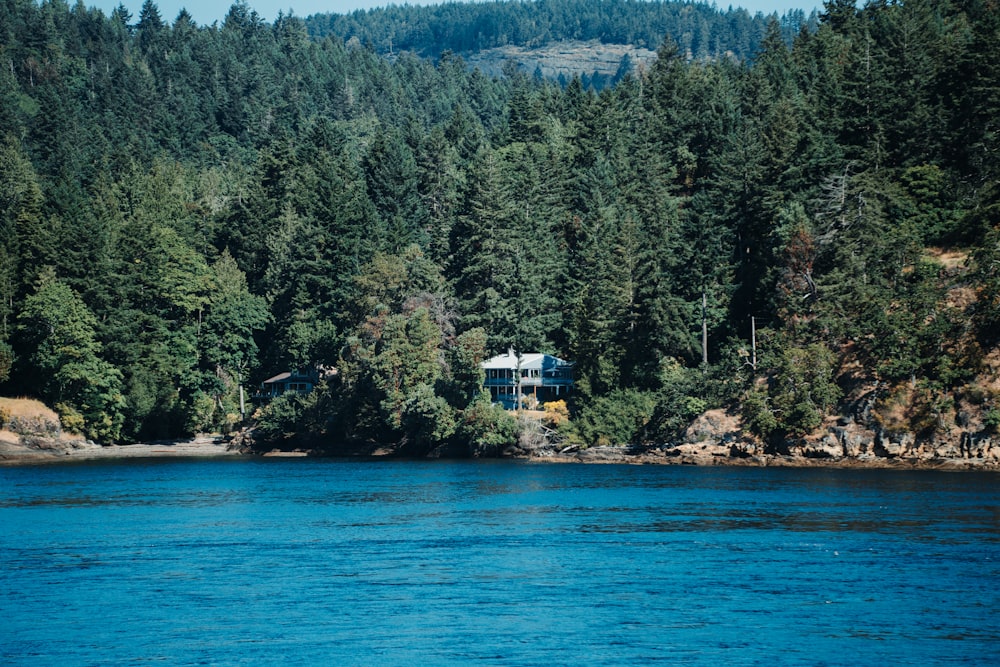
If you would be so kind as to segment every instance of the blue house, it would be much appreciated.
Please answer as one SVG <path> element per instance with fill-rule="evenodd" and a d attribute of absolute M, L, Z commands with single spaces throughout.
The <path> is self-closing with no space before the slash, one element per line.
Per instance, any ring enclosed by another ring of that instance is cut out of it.
<path fill-rule="evenodd" d="M 519 355 L 512 350 L 483 362 L 481 365 L 485 372 L 484 387 L 489 391 L 492 402 L 503 405 L 507 409 L 516 409 L 522 396 L 531 396 L 536 404 L 562 399 L 571 391 L 573 384 L 573 364 L 551 355 L 539 353 L 527 353 Z"/>
<path fill-rule="evenodd" d="M 257 397 L 269 400 L 290 392 L 305 394 L 311 392 L 319 381 L 320 372 L 314 371 L 301 372 L 295 371 L 281 373 L 262 382 Z"/>

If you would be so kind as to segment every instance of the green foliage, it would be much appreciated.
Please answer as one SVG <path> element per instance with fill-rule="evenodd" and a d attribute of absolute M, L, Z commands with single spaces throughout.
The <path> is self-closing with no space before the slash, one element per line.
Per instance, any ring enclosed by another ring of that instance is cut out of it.
<path fill-rule="evenodd" d="M 437 395 L 430 384 L 421 384 L 408 393 L 402 409 L 401 426 L 416 447 L 418 452 L 426 452 L 438 444 L 446 442 L 455 434 L 457 427 L 456 413 L 445 398 Z"/>
<path fill-rule="evenodd" d="M 59 416 L 61 426 L 64 431 L 75 434 L 83 434 L 87 427 L 85 418 L 81 413 L 72 406 L 64 403 L 55 404 L 55 409 Z"/>
<path fill-rule="evenodd" d="M 709 407 L 709 403 L 705 396 L 705 378 L 698 370 L 685 368 L 675 360 L 665 360 L 661 374 L 662 388 L 656 393 L 656 408 L 642 439 L 662 442 L 676 440 L 691 423 Z"/>
<path fill-rule="evenodd" d="M 209 296 L 209 311 L 204 320 L 202 335 L 205 361 L 209 364 L 234 372 L 243 372 L 256 357 L 257 349 L 254 333 L 261 330 L 270 318 L 265 299 L 249 292 L 245 276 L 229 253 L 225 251 L 213 266 L 212 292 Z"/>
<path fill-rule="evenodd" d="M 308 406 L 308 399 L 296 392 L 289 392 L 274 399 L 261 409 L 257 421 L 257 432 L 262 440 L 269 442 L 276 442 L 302 431 L 302 420 Z"/>
<path fill-rule="evenodd" d="M 10 345 L 3 341 L 0 341 L 0 384 L 8 380 L 15 361 L 13 350 Z"/>
<path fill-rule="evenodd" d="M 983 425 L 985 430 L 990 433 L 996 433 L 1000 432 L 1000 408 L 993 407 L 985 411 L 983 415 Z"/>
<path fill-rule="evenodd" d="M 286 369 L 338 368 L 337 380 L 321 392 L 267 406 L 262 429 L 277 438 L 292 432 L 405 445 L 418 454 L 449 444 L 478 455 L 497 454 L 514 440 L 513 420 L 487 404 L 480 362 L 504 349 L 551 352 L 575 362 L 574 437 L 587 444 L 671 440 L 702 411 L 741 402 L 748 428 L 765 437 L 806 434 L 836 409 L 841 391 L 878 383 L 923 388 L 899 424 L 937 424 L 950 390 L 973 381 L 1000 342 L 1000 256 L 995 118 L 1000 114 L 1000 22 L 990 3 L 826 3 L 819 25 L 796 11 L 777 21 L 700 4 L 562 1 L 541 3 L 504 2 L 440 7 L 397 6 L 353 15 L 282 16 L 270 25 L 243 3 L 234 4 L 222 25 L 198 27 L 184 11 L 171 24 L 147 1 L 135 21 L 121 8 L 108 17 L 61 3 L 14 2 L 5 6 L 0 85 L 0 377 L 5 389 L 61 404 L 66 419 L 89 437 L 110 441 L 229 429 L 239 420 L 239 388 Z M 561 38 L 661 47 L 655 64 L 642 68 L 623 62 L 613 86 L 590 74 L 554 84 L 511 65 L 495 80 L 453 55 L 486 46 L 536 45 Z M 756 369 L 746 355 L 751 317 L 761 329 Z"/>
<path fill-rule="evenodd" d="M 916 384 L 904 383 L 896 386 L 885 392 L 874 404 L 873 419 L 879 428 L 890 435 L 908 433 L 926 434 L 945 429 L 950 417 L 950 413 L 954 405 L 953 398 L 941 391 L 940 387 L 931 383 L 921 382 Z"/>
<path fill-rule="evenodd" d="M 770 380 L 765 384 L 758 384 L 751 388 L 743 398 L 742 405 L 744 421 L 752 432 L 766 439 L 775 434 L 798 436 L 809 433 L 818 428 L 840 398 L 841 392 L 835 382 L 834 374 L 836 359 L 832 352 L 822 344 L 815 343 L 802 347 L 784 347 L 774 352 Z"/>
<path fill-rule="evenodd" d="M 770 398 L 765 388 L 755 387 L 744 396 L 741 405 L 743 422 L 751 432 L 765 440 L 769 439 L 774 432 L 779 428 L 780 422 L 770 403 Z"/>
<path fill-rule="evenodd" d="M 547 3 L 495 2 L 487 6 L 458 4 L 444 8 L 396 5 L 350 14 L 316 14 L 305 21 L 310 33 L 345 40 L 356 39 L 382 52 L 413 51 L 433 57 L 450 50 L 461 53 L 505 46 L 531 46 L 548 41 L 577 40 L 599 40 L 610 44 L 633 43 L 654 49 L 665 37 L 671 37 L 696 59 L 728 57 L 732 53 L 745 59 L 756 53 L 764 30 L 765 17 L 754 16 L 736 7 L 719 13 L 709 6 L 669 2 L 640 4 L 615 0 L 602 3 L 582 1 Z M 786 38 L 794 37 L 799 25 L 806 22 L 806 15 L 799 10 L 785 14 L 781 24 Z"/>
<path fill-rule="evenodd" d="M 572 420 L 573 436 L 579 441 L 590 446 L 622 445 L 635 442 L 640 439 L 656 408 L 656 396 L 652 393 L 633 390 L 617 390 L 607 395 L 596 397 L 580 408 Z"/>
<path fill-rule="evenodd" d="M 464 332 L 458 336 L 449 351 L 449 366 L 450 374 L 448 385 L 451 395 L 451 403 L 457 407 L 468 405 L 476 402 L 484 393 L 485 370 L 480 366 L 487 357 L 487 332 L 481 328 L 475 328 Z"/>
<path fill-rule="evenodd" d="M 472 402 L 462 413 L 456 436 L 458 441 L 466 444 L 470 455 L 477 457 L 499 455 L 506 448 L 517 441 L 517 423 L 515 418 L 498 406 L 492 405 L 483 397 Z"/>
<path fill-rule="evenodd" d="M 65 404 L 81 415 L 85 423 L 84 434 L 93 439 L 111 443 L 120 438 L 123 426 L 125 402 L 122 392 L 122 376 L 119 370 L 99 357 L 101 346 L 95 335 L 97 320 L 79 297 L 64 283 L 53 278 L 45 278 L 36 293 L 26 299 L 19 317 L 19 333 L 26 349 L 31 350 L 25 360 L 38 376 L 34 387 L 47 402 Z"/>

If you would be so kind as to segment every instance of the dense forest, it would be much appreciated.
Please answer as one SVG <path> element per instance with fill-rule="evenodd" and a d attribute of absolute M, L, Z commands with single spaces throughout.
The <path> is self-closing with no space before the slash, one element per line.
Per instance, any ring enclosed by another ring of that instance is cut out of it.
<path fill-rule="evenodd" d="M 0 0 L 0 393 L 40 397 L 56 408 L 66 429 L 106 443 L 233 429 L 240 421 L 240 389 L 287 369 L 337 369 L 315 392 L 254 407 L 263 437 L 310 434 L 335 442 L 396 442 L 415 455 L 449 442 L 473 454 L 494 454 L 514 439 L 518 424 L 484 395 L 479 361 L 501 350 L 544 351 L 575 362 L 576 386 L 560 436 L 582 444 L 669 441 L 706 409 L 738 411 L 747 430 L 772 443 L 808 434 L 839 414 L 884 429 L 929 433 L 972 418 L 984 431 L 1000 427 L 997 342 L 1000 335 L 1000 13 L 996 0 L 828 1 L 815 27 L 804 26 L 790 43 L 773 16 L 752 58 L 697 58 L 668 37 L 654 65 L 598 92 L 573 79 L 564 86 L 510 68 L 507 77 L 489 78 L 446 49 L 432 58 L 399 51 L 391 59 L 343 31 L 310 35 L 318 20 L 283 16 L 268 25 L 247 4 L 234 4 L 221 25 L 197 26 L 184 10 L 170 23 L 149 0 L 135 21 L 122 6 L 110 15 L 59 0 Z M 605 6 L 642 13 L 646 3 L 565 2 L 579 16 L 601 16 Z M 494 7 L 510 17 L 533 3 L 474 5 L 484 25 Z M 547 0 L 537 6 L 556 14 L 561 0 Z M 677 11 L 707 11 L 685 3 Z"/>
<path fill-rule="evenodd" d="M 332 36 L 348 41 L 354 39 L 377 52 L 390 55 L 399 51 L 410 51 L 420 55 L 434 57 L 447 50 L 463 55 L 503 46 L 539 47 L 551 42 L 592 41 L 657 49 L 666 38 L 672 40 L 683 54 L 698 59 L 734 56 L 741 60 L 753 58 L 767 33 L 767 23 L 763 16 L 753 16 L 741 8 L 720 11 L 708 3 L 653 0 L 535 0 L 531 2 L 498 0 L 484 3 L 450 2 L 428 6 L 398 5 L 347 14 L 317 14 L 306 19 L 308 34 L 319 37 Z M 789 42 L 803 26 L 814 26 L 817 17 L 797 9 L 778 18 L 782 34 Z"/>

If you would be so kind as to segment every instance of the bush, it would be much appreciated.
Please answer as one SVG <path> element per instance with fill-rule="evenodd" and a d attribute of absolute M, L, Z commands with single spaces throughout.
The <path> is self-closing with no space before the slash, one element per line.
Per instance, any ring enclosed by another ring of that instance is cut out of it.
<path fill-rule="evenodd" d="M 498 455 L 507 447 L 513 445 L 517 440 L 517 420 L 500 407 L 492 404 L 487 399 L 475 401 L 465 409 L 456 436 L 468 443 L 469 454 L 476 457 Z"/>
<path fill-rule="evenodd" d="M 54 406 L 57 412 L 63 429 L 67 432 L 80 435 L 84 433 L 86 428 L 86 423 L 83 415 L 78 410 L 67 404 L 63 403 L 59 403 Z"/>
<path fill-rule="evenodd" d="M 543 403 L 543 409 L 545 412 L 544 421 L 549 427 L 556 428 L 569 421 L 569 412 L 567 404 L 565 400 L 560 400 Z"/>
<path fill-rule="evenodd" d="M 766 441 L 778 427 L 778 420 L 769 404 L 769 397 L 764 389 L 760 387 L 755 387 L 746 394 L 742 403 L 742 415 L 744 423 L 751 432 Z"/>
<path fill-rule="evenodd" d="M 295 392 L 289 392 L 275 398 L 259 411 L 259 419 L 257 425 L 257 432 L 264 441 L 275 441 L 292 436 L 300 430 L 300 422 L 306 407 L 305 397 Z"/>
<path fill-rule="evenodd" d="M 402 426 L 417 448 L 423 450 L 428 450 L 450 438 L 455 432 L 457 427 L 454 410 L 443 397 L 437 396 L 430 385 L 423 384 L 416 387 L 408 396 L 403 405 Z"/>
<path fill-rule="evenodd" d="M 991 408 L 983 414 L 983 424 L 986 431 L 990 433 L 996 433 L 1000 432 L 1000 409 L 996 408 Z"/>
<path fill-rule="evenodd" d="M 784 347 L 774 355 L 767 385 L 758 385 L 747 391 L 743 398 L 742 413 L 746 424 L 753 433 L 765 439 L 776 433 L 797 436 L 808 434 L 818 428 L 840 398 L 841 392 L 834 380 L 836 361 L 834 354 L 823 345 L 818 343 L 800 347 Z"/>
<path fill-rule="evenodd" d="M 709 384 L 698 369 L 685 368 L 675 361 L 664 362 L 662 387 L 656 395 L 657 406 L 646 433 L 647 438 L 655 441 L 666 442 L 675 440 L 692 422 L 708 408 L 709 402 L 705 399 L 704 394 Z"/>
<path fill-rule="evenodd" d="M 572 430 L 578 440 L 584 444 L 594 446 L 620 445 L 635 443 L 651 418 L 658 403 L 654 394 L 633 389 L 618 389 L 607 395 L 594 398 L 582 407 L 574 421 Z"/>

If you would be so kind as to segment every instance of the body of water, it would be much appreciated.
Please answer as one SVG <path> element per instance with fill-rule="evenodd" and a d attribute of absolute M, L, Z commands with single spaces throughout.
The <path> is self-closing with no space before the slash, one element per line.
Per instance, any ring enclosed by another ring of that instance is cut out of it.
<path fill-rule="evenodd" d="M 1000 476 L 976 473 L 532 464 L 521 462 L 372 462 L 316 460 L 158 461 L 0 468 L 0 663 L 16 665 L 214 664 L 385 665 L 439 664 L 554 665 L 690 664 L 695 665 L 1000 665 Z"/>

